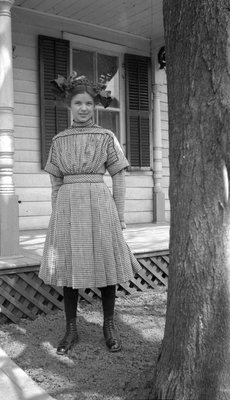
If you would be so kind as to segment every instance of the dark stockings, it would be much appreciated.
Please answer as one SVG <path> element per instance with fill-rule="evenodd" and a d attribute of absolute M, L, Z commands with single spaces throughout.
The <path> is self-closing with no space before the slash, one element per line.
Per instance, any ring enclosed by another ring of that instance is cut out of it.
<path fill-rule="evenodd" d="M 78 289 L 74 289 L 70 287 L 64 287 L 63 289 L 64 301 L 64 306 L 66 317 L 66 321 L 72 320 L 72 319 L 76 318 L 77 307 L 78 301 Z M 110 317 L 113 317 L 114 313 L 115 301 L 115 293 L 116 289 L 115 285 L 111 285 L 113 286 L 109 286 L 101 288 L 100 288 L 102 296 L 102 305 L 103 309 L 104 319 L 106 319 Z"/>
<path fill-rule="evenodd" d="M 72 320 L 76 318 L 77 309 L 78 299 L 78 289 L 74 289 L 70 287 L 65 287 L 63 288 L 64 302 L 64 308 L 66 317 L 66 321 L 68 321 Z"/>
<path fill-rule="evenodd" d="M 103 309 L 104 319 L 111 318 L 113 318 L 114 313 L 115 301 L 115 295 L 116 289 L 115 285 L 111 285 L 106 287 L 100 288 L 102 296 L 102 305 Z"/>

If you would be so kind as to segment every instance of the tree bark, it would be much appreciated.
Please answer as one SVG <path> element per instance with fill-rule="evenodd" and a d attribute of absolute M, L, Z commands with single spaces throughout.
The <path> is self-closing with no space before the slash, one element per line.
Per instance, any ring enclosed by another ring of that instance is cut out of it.
<path fill-rule="evenodd" d="M 166 62 L 168 85 L 169 119 L 170 196 L 171 212 L 169 283 L 165 332 L 156 368 L 150 400 L 230 400 L 230 218 L 229 197 L 230 145 L 230 0 L 164 0 L 164 18 L 166 49 Z"/>

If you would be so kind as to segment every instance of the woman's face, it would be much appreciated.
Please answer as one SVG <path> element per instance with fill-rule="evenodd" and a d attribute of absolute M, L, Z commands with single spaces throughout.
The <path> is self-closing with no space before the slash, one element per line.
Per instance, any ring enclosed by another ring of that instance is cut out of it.
<path fill-rule="evenodd" d="M 73 117 L 73 119 L 77 122 L 86 122 L 93 117 L 94 109 L 94 103 L 93 99 L 87 92 L 81 94 L 77 94 L 71 99 L 71 103 L 70 105 Z"/>

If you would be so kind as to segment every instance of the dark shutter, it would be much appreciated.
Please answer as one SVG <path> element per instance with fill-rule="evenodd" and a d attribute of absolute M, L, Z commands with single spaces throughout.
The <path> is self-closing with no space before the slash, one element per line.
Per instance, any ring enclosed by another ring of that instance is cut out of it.
<path fill-rule="evenodd" d="M 51 90 L 50 81 L 56 78 L 58 74 L 62 75 L 66 77 L 69 73 L 69 41 L 45 36 L 39 36 L 39 57 L 40 89 L 40 106 L 41 128 L 41 147 L 42 169 L 45 166 L 53 136 L 67 127 L 69 123 L 69 114 L 67 109 L 59 102 L 55 100 L 55 97 Z"/>
<path fill-rule="evenodd" d="M 149 74 L 150 58 L 129 54 L 125 54 L 126 85 L 127 112 L 128 150 L 128 155 L 131 167 L 150 167 L 150 91 Z"/>

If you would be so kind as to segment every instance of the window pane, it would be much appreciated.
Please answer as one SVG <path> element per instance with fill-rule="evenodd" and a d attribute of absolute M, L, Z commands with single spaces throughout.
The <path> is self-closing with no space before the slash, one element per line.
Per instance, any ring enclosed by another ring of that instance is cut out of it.
<path fill-rule="evenodd" d="M 113 100 L 109 107 L 112 107 L 119 108 L 119 66 L 118 57 L 105 55 L 103 54 L 98 54 L 98 80 L 101 75 L 108 75 L 111 77 L 107 86 L 107 90 L 110 90 L 113 98 Z"/>
<path fill-rule="evenodd" d="M 79 76 L 84 75 L 90 80 L 93 81 L 94 79 L 94 53 L 92 52 L 82 50 L 74 49 L 73 52 L 73 71 L 76 71 Z"/>
<path fill-rule="evenodd" d="M 120 139 L 119 120 L 119 113 L 117 112 L 105 110 L 100 110 L 102 109 L 98 110 L 98 124 L 104 128 L 106 128 L 110 130 L 115 134 L 119 141 Z"/>

